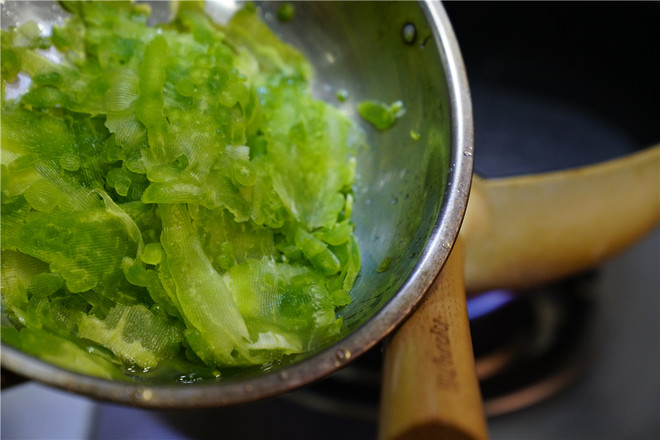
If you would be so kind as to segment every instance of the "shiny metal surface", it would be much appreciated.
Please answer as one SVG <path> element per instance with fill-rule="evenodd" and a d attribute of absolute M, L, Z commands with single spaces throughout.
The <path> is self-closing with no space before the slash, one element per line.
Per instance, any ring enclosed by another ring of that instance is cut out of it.
<path fill-rule="evenodd" d="M 370 146 L 358 158 L 354 219 L 363 265 L 361 273 L 352 292 L 353 302 L 342 311 L 345 325 L 343 336 L 332 345 L 282 368 L 217 383 L 169 385 L 127 384 L 98 379 L 65 371 L 28 356 L 6 345 L 2 345 L 2 366 L 41 382 L 101 399 L 147 407 L 203 407 L 227 405 L 250 401 L 288 391 L 318 379 L 342 367 L 373 346 L 397 327 L 413 309 L 444 264 L 460 227 L 471 182 L 473 141 L 471 103 L 465 72 L 456 40 L 442 5 L 437 2 L 295 2 L 295 19 L 283 24 L 275 19 L 279 2 L 259 3 L 264 18 L 282 38 L 301 49 L 311 60 L 316 72 L 315 91 L 318 96 L 336 104 L 354 117 L 356 104 L 366 98 L 390 102 L 401 99 L 406 107 L 406 114 L 389 131 L 379 132 L 364 124 Z M 13 18 L 18 21 L 56 12 L 51 3 L 6 1 L 2 6 L 3 27 Z M 390 269 L 381 273 L 376 269 L 385 259 L 392 259 Z M 348 99 L 341 104 L 335 97 L 338 90 L 348 91 Z M 166 8 L 166 2 L 154 2 L 155 8 Z M 420 134 L 419 140 L 412 140 L 411 130 Z"/>

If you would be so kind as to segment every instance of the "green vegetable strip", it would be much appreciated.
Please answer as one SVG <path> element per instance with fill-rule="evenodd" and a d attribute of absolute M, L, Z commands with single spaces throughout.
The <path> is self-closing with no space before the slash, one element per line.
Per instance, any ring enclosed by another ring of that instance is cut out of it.
<path fill-rule="evenodd" d="M 163 315 L 155 315 L 142 305 L 126 306 L 118 303 L 108 314 L 104 321 L 92 316 L 84 316 L 79 326 L 79 333 L 81 337 L 91 340 L 107 347 L 123 360 L 128 363 L 137 365 L 142 368 L 154 368 L 160 361 L 171 357 L 178 352 L 178 343 L 182 340 L 181 330 Z"/>
<path fill-rule="evenodd" d="M 166 78 L 165 63 L 167 52 L 167 44 L 163 36 L 157 36 L 147 45 L 139 71 L 139 94 L 135 106 L 136 117 L 147 128 L 149 144 L 157 162 L 166 162 L 168 155 L 166 150 L 167 138 L 167 122 L 163 113 L 164 105 L 162 93 Z"/>
<path fill-rule="evenodd" d="M 99 356 L 90 355 L 89 351 L 68 339 L 57 336 L 47 331 L 30 328 L 25 328 L 20 331 L 17 338 L 23 348 L 27 353 L 35 355 L 59 367 L 84 374 L 92 375 L 107 379 L 124 379 L 122 372 L 111 362 Z M 7 331 L 3 329 L 3 339 Z"/>
<path fill-rule="evenodd" d="M 350 303 L 349 293 L 361 266 L 351 220 L 354 155 L 363 140 L 351 121 L 336 109 L 313 98 L 310 87 L 312 68 L 300 52 L 282 42 L 258 17 L 252 4 L 237 12 L 225 28 L 216 24 L 205 14 L 203 2 L 181 2 L 173 22 L 149 28 L 146 24 L 150 8 L 130 2 L 62 1 L 72 16 L 46 38 L 32 21 L 1 32 L 2 108 L 1 133 L 2 340 L 66 369 L 107 378 L 192 381 L 218 378 L 224 369 L 248 366 L 266 366 L 337 340 L 342 324 L 336 309 Z M 5 97 L 9 82 L 28 75 L 32 85 L 16 100 Z M 62 61 L 54 63 L 40 52 L 52 46 Z M 400 109 L 391 105 L 384 116 L 396 117 Z"/>
<path fill-rule="evenodd" d="M 196 345 L 197 353 L 207 363 L 212 365 L 252 363 L 244 345 L 250 339 L 247 327 L 232 298 L 231 293 L 204 253 L 185 207 L 181 205 L 165 205 L 160 208 L 163 224 L 162 245 L 168 257 L 168 264 L 172 271 L 171 276 L 176 289 L 176 294 L 184 318 L 189 325 L 202 340 L 193 340 L 190 345 Z"/>

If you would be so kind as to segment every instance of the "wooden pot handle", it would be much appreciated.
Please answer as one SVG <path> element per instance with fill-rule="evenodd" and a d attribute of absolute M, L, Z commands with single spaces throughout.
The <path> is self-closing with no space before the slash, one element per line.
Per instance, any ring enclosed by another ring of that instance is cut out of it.
<path fill-rule="evenodd" d="M 660 144 L 637 153 L 613 160 L 584 167 L 540 174 L 493 179 L 474 177 L 466 214 L 460 234 L 465 246 L 465 280 L 468 292 L 475 293 L 494 288 L 509 288 L 524 289 L 562 278 L 593 267 L 636 241 L 657 226 L 660 221 Z"/>
<path fill-rule="evenodd" d="M 462 247 L 459 240 L 455 246 L 445 266 L 419 306 L 386 343 L 379 423 L 379 440 L 461 439 L 487 439 L 487 426 L 475 366 L 467 314 L 463 272 L 464 268 Z"/>

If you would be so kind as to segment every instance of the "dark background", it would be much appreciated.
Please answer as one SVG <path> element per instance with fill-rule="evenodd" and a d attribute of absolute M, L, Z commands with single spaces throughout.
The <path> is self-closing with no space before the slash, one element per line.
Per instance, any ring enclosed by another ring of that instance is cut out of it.
<path fill-rule="evenodd" d="M 545 171 L 583 165 L 615 157 L 660 142 L 660 2 L 450 2 L 444 4 L 459 41 L 473 95 L 476 138 L 475 166 L 478 172 L 489 176 Z"/>

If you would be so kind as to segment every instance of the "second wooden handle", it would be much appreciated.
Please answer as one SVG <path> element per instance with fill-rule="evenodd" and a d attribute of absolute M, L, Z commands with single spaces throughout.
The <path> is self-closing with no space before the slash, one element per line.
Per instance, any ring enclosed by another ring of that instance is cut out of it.
<path fill-rule="evenodd" d="M 441 273 L 419 307 L 396 332 L 386 346 L 378 437 L 382 440 L 427 439 L 487 439 L 487 429 L 479 386 L 476 374 L 468 321 L 463 275 L 463 258 L 461 246 L 458 242 Z"/>
<path fill-rule="evenodd" d="M 593 267 L 631 244 L 660 224 L 660 144 L 634 154 L 613 160 L 585 167 L 542 174 L 494 179 L 482 179 L 474 177 L 467 209 L 460 236 L 465 245 L 466 261 L 465 279 L 469 293 L 476 293 L 495 288 L 525 289 L 565 277 Z"/>

